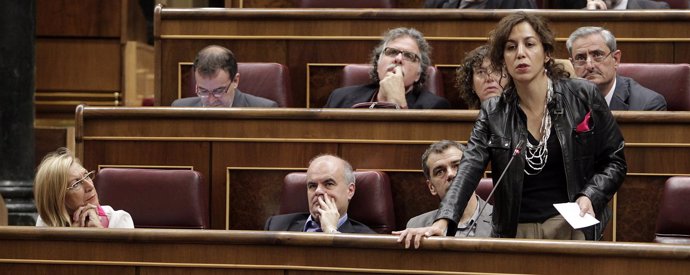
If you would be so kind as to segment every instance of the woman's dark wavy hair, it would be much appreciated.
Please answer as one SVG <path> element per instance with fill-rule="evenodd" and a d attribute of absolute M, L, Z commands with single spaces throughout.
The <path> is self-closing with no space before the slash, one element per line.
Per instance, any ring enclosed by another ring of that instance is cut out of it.
<path fill-rule="evenodd" d="M 555 41 L 553 32 L 549 28 L 545 19 L 539 16 L 520 11 L 509 15 L 503 18 L 497 25 L 495 29 L 490 32 L 489 45 L 490 50 L 489 55 L 492 65 L 498 67 L 505 67 L 504 52 L 506 43 L 513 28 L 517 25 L 523 22 L 530 24 L 539 37 L 541 41 L 546 56 L 550 57 L 544 66 L 546 68 L 548 77 L 554 81 L 563 78 L 567 78 L 571 75 L 566 71 L 562 65 L 555 63 L 553 56 L 555 48 Z M 514 86 L 512 76 L 508 86 Z"/>
<path fill-rule="evenodd" d="M 458 90 L 461 99 L 463 99 L 470 109 L 478 109 L 481 103 L 480 99 L 474 90 L 473 84 L 474 82 L 474 69 L 478 68 L 482 65 L 484 58 L 488 58 L 489 49 L 488 45 L 483 45 L 474 49 L 466 54 L 461 66 L 456 71 L 455 86 Z"/>

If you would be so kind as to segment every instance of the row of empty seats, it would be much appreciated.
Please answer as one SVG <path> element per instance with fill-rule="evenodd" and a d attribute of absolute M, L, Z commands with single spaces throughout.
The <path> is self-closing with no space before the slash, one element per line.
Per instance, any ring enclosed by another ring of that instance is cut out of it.
<path fill-rule="evenodd" d="M 202 176 L 199 172 L 188 170 L 137 169 L 120 168 L 104 168 L 99 171 L 95 183 L 102 204 L 110 205 L 117 209 L 122 209 L 130 213 L 137 228 L 161 228 L 206 229 L 210 228 L 208 207 L 209 201 L 208 187 L 204 186 Z M 395 217 L 392 191 L 389 178 L 385 172 L 375 171 L 357 171 L 355 175 L 357 188 L 348 210 L 350 217 L 363 223 L 379 233 L 388 234 L 395 229 Z M 662 197 L 657 221 L 655 242 L 663 243 L 690 244 L 690 214 L 687 210 L 690 206 L 690 177 L 672 177 L 667 180 Z M 283 183 L 279 214 L 302 212 L 308 212 L 308 204 L 306 190 L 306 172 L 288 173 Z M 481 180 L 476 192 L 482 199 L 486 200 L 493 186 L 492 179 L 486 178 Z M 493 204 L 493 199 L 488 202 Z"/>
<path fill-rule="evenodd" d="M 627 63 L 621 63 L 618 69 L 619 74 L 633 78 L 642 85 L 663 95 L 667 102 L 669 111 L 690 111 L 690 64 Z M 238 63 L 238 68 L 241 78 L 238 88 L 242 91 L 276 101 L 282 107 L 293 107 L 289 70 L 285 65 L 274 63 Z M 343 68 L 341 86 L 361 85 L 370 83 L 369 72 L 372 66 L 365 64 L 350 64 Z M 445 95 L 443 85 L 444 81 L 442 74 L 436 67 L 430 66 L 427 71 L 428 78 L 425 84 L 425 88 L 432 93 L 443 97 Z M 181 95 L 183 97 L 191 97 L 196 96 L 194 74 L 189 74 Z"/>

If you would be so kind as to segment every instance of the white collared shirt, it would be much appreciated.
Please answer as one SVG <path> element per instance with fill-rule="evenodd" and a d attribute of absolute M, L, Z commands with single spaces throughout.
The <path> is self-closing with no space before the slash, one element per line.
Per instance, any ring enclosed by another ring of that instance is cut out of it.
<path fill-rule="evenodd" d="M 614 78 L 614 81 L 612 86 L 608 93 L 606 94 L 605 99 L 607 103 L 608 106 L 610 106 L 613 95 L 615 90 L 617 80 L 618 79 Z"/>

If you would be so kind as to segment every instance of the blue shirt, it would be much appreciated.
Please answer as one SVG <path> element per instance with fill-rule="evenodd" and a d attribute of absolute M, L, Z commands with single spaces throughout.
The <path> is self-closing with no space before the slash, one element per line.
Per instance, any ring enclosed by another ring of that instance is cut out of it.
<path fill-rule="evenodd" d="M 320 223 L 317 222 L 313 220 L 312 216 L 310 215 L 305 223 L 305 228 L 304 226 L 303 232 L 323 232 L 322 228 L 320 227 Z M 341 217 L 338 221 L 337 226 L 338 229 L 344 224 L 348 217 L 347 213 Z"/>

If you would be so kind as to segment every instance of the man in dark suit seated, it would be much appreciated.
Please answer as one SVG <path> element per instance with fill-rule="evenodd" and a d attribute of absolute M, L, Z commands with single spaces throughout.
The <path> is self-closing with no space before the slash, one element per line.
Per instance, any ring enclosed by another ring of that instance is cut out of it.
<path fill-rule="evenodd" d="M 571 34 L 566 43 L 570 58 L 577 76 L 584 78 L 597 85 L 599 90 L 606 100 L 611 110 L 647 110 L 662 111 L 667 109 L 666 101 L 663 96 L 654 91 L 644 87 L 631 78 L 617 75 L 616 71 L 621 59 L 622 52 L 616 47 L 616 40 L 611 32 L 601 27 L 580 27 Z"/>
<path fill-rule="evenodd" d="M 431 62 L 429 55 L 432 49 L 420 32 L 411 28 L 397 28 L 388 31 L 381 42 L 373 51 L 371 63 L 373 67 L 370 73 L 372 80 L 371 84 L 345 87 L 334 90 L 330 95 L 324 108 L 349 108 L 356 104 L 366 102 L 382 102 L 397 108 L 408 109 L 450 109 L 450 103 L 444 98 L 435 95 L 422 89 L 427 77 L 426 71 Z"/>
<path fill-rule="evenodd" d="M 376 233 L 364 224 L 348 218 L 347 211 L 349 203 L 355 192 L 355 177 L 352 167 L 347 161 L 332 155 L 321 155 L 312 160 L 307 171 L 307 194 L 309 206 L 309 213 L 297 213 L 280 215 L 269 217 L 265 225 L 265 230 L 274 231 L 324 232 L 329 233 Z"/>
<path fill-rule="evenodd" d="M 427 149 L 422 156 L 422 166 L 428 188 L 432 195 L 437 196 L 442 200 L 456 175 L 460 161 L 462 157 L 464 146 L 454 141 L 446 140 L 442 140 L 431 145 Z M 478 195 L 473 194 L 468 203 L 458 223 L 458 227 L 455 236 L 460 237 L 470 236 L 471 237 L 490 237 L 492 229 L 491 218 L 493 207 L 483 200 Z M 435 217 L 438 210 L 433 210 L 414 217 L 409 220 L 406 227 L 411 228 L 427 227 L 432 225 Z M 486 205 L 484 210 L 480 214 L 480 209 Z"/>
<path fill-rule="evenodd" d="M 194 62 L 194 73 L 196 84 L 196 93 L 198 97 L 179 98 L 172 103 L 172 107 L 278 107 L 277 103 L 271 100 L 243 93 L 236 87 L 239 85 L 240 77 L 238 70 L 237 62 L 234 55 L 229 49 L 215 45 L 211 45 L 201 50 L 198 54 Z"/>

